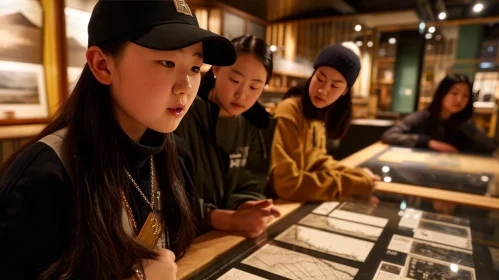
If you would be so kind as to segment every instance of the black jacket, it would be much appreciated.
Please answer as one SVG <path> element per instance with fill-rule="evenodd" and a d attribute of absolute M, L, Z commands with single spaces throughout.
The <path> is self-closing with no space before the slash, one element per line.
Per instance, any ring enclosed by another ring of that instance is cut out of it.
<path fill-rule="evenodd" d="M 216 208 L 234 210 L 241 204 L 247 201 L 265 199 L 264 192 L 269 161 L 269 148 L 273 134 L 271 130 L 274 123 L 270 116 L 261 105 L 257 103 L 241 116 L 230 119 L 218 119 L 219 107 L 214 103 L 207 100 L 208 93 L 199 92 L 188 112 L 175 132 L 185 141 L 185 145 L 178 143 L 180 157 L 188 158 L 192 157 L 194 162 L 194 171 L 192 175 L 195 192 L 198 196 L 204 211 L 200 214 L 202 218 L 210 211 Z M 182 147 L 186 148 L 181 152 Z"/>
<path fill-rule="evenodd" d="M 429 140 L 435 140 L 448 143 L 452 145 L 461 152 L 491 154 L 497 149 L 497 144 L 494 140 L 490 138 L 474 124 L 472 120 L 468 120 L 458 127 L 456 131 L 452 130 L 447 126 L 445 121 L 432 121 L 430 117 L 430 111 L 425 110 L 408 115 L 403 119 L 401 123 L 393 127 L 385 132 L 382 137 L 382 142 L 392 145 L 421 148 L 428 148 Z"/>
<path fill-rule="evenodd" d="M 73 193 L 70 179 L 59 158 L 52 148 L 41 142 L 36 142 L 21 153 L 4 173 L 0 175 L 0 279 L 35 279 L 50 265 L 62 257 L 68 248 L 75 226 L 75 221 L 72 213 Z M 146 195 L 150 197 L 150 172 L 149 157 L 158 153 L 165 148 L 165 135 L 147 130 L 139 144 L 132 141 L 121 129 L 120 143 L 127 159 L 127 165 L 131 174 Z M 128 200 L 139 228 L 143 225 L 150 211 L 149 207 L 136 190 Z M 185 174 L 186 165 L 181 161 L 180 166 L 181 172 Z"/>

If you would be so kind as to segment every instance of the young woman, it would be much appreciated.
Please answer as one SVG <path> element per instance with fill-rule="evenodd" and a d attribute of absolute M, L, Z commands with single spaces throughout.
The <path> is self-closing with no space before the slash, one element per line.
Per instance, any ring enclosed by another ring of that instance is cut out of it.
<path fill-rule="evenodd" d="M 491 154 L 497 149 L 497 144 L 482 131 L 478 129 L 471 119 L 473 112 L 473 106 L 472 85 L 469 80 L 465 75 L 453 74 L 448 74 L 441 82 L 436 91 L 432 102 L 426 110 L 414 113 L 404 118 L 400 124 L 386 131 L 381 139 L 386 144 L 429 149 L 441 152 L 448 152 L 452 153 L 461 152 L 467 152 Z"/>
<path fill-rule="evenodd" d="M 348 128 L 352 110 L 350 89 L 356 80 L 360 70 L 360 62 L 358 57 L 350 50 L 343 46 L 333 45 L 324 49 L 319 55 L 314 64 L 315 72 L 305 84 L 292 89 L 285 95 L 285 99 L 279 104 L 275 112 L 275 116 L 278 120 L 272 150 L 270 176 L 270 185 L 280 198 L 293 201 L 324 200 L 338 199 L 347 196 L 354 195 L 362 197 L 370 197 L 373 191 L 374 181 L 380 179 L 367 169 L 349 168 L 336 161 L 330 156 L 326 154 L 326 138 L 339 139 L 344 135 Z"/>
<path fill-rule="evenodd" d="M 86 54 L 87 63 L 69 99 L 60 109 L 57 115 L 38 136 L 8 161 L 3 167 L 0 183 L 0 266 L 3 279 L 146 279 L 176 279 L 175 255 L 180 258 L 195 235 L 193 212 L 181 182 L 182 176 L 178 166 L 172 133 L 192 103 L 200 84 L 200 68 L 204 62 L 217 65 L 229 65 L 236 61 L 235 50 L 229 40 L 199 28 L 195 17 L 183 0 L 170 1 L 99 1 L 95 7 L 89 24 L 89 48 Z"/>
<path fill-rule="evenodd" d="M 237 62 L 229 67 L 213 67 L 202 80 L 200 89 L 191 109 L 182 121 L 176 133 L 185 140 L 188 151 L 196 158 L 194 176 L 194 185 L 203 209 L 202 216 L 206 227 L 224 231 L 240 233 L 249 237 L 258 236 L 275 216 L 279 216 L 279 212 L 270 200 L 265 200 L 264 191 L 267 170 L 262 171 L 258 168 L 266 153 L 260 130 L 268 126 L 270 117 L 263 107 L 256 102 L 272 74 L 272 54 L 268 45 L 261 39 L 251 35 L 247 35 L 231 40 L 237 51 Z"/>

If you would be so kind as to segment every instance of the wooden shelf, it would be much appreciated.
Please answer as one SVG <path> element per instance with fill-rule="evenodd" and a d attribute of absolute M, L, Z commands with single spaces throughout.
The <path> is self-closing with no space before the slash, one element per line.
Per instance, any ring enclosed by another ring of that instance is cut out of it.
<path fill-rule="evenodd" d="M 34 136 L 41 132 L 41 130 L 45 128 L 45 124 L 34 124 L 32 125 L 22 125 L 4 126 L 0 126 L 0 140 L 10 139 L 23 138 L 29 138 Z"/>
<path fill-rule="evenodd" d="M 273 73 L 275 75 L 281 75 L 293 77 L 297 78 L 308 79 L 310 78 L 310 75 L 304 75 L 306 74 L 292 72 L 280 70 L 274 70 Z"/>
<path fill-rule="evenodd" d="M 379 57 L 381 58 L 376 58 L 375 61 L 379 63 L 394 63 L 395 61 L 395 57 Z"/>
<path fill-rule="evenodd" d="M 383 85 L 393 85 L 394 83 L 394 81 L 378 80 L 377 83 Z"/>
<path fill-rule="evenodd" d="M 264 92 L 273 93 L 281 93 L 283 94 L 285 93 L 290 89 L 286 88 L 279 88 L 273 87 L 269 87 L 264 89 Z"/>

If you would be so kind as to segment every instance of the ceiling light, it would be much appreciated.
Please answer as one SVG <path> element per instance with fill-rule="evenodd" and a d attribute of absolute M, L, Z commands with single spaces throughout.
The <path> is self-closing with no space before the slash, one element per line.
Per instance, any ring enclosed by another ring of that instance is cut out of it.
<path fill-rule="evenodd" d="M 369 48 L 373 46 L 373 42 L 372 41 L 368 41 L 367 44 L 367 45 Z"/>
<path fill-rule="evenodd" d="M 396 38 L 391 38 L 388 40 L 389 44 L 395 44 L 397 42 Z"/>
<path fill-rule="evenodd" d="M 359 47 L 361 47 L 363 44 L 363 42 L 361 41 L 356 41 L 356 45 Z"/>
<path fill-rule="evenodd" d="M 270 48 L 271 52 L 273 52 L 277 51 L 277 46 L 275 45 L 271 45 Z"/>
<path fill-rule="evenodd" d="M 432 39 L 433 35 L 431 33 L 427 33 L 425 36 L 425 38 L 429 40 L 430 39 Z"/>
<path fill-rule="evenodd" d="M 436 29 L 434 26 L 430 26 L 432 27 L 429 27 L 428 31 L 431 33 L 433 33 L 437 30 Z"/>
<path fill-rule="evenodd" d="M 476 13 L 480 13 L 483 10 L 484 6 L 482 3 L 476 3 L 473 7 L 473 11 Z"/>
<path fill-rule="evenodd" d="M 357 31 L 358 32 L 362 30 L 362 26 L 358 24 L 355 26 L 355 31 Z"/>
<path fill-rule="evenodd" d="M 483 69 L 487 69 L 494 68 L 496 66 L 495 63 L 489 62 L 481 62 L 483 63 L 479 63 L 479 67 Z"/>
<path fill-rule="evenodd" d="M 439 13 L 438 17 L 440 20 L 444 20 L 447 16 L 448 15 L 444 12 L 440 12 L 442 13 Z"/>

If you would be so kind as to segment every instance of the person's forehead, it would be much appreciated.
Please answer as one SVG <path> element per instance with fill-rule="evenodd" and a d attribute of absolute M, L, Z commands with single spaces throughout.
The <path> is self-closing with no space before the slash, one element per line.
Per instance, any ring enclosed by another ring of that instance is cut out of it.
<path fill-rule="evenodd" d="M 453 85 L 452 89 L 464 91 L 469 91 L 469 86 L 467 84 L 463 83 L 457 83 Z"/>
<path fill-rule="evenodd" d="M 325 75 L 327 76 L 327 78 L 335 80 L 345 80 L 342 74 L 337 70 L 331 67 L 327 66 L 322 66 L 317 69 L 318 74 Z"/>

